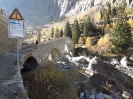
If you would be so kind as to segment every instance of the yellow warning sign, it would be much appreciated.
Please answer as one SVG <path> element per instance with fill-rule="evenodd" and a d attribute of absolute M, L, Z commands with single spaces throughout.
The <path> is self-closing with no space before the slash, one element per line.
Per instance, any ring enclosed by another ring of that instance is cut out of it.
<path fill-rule="evenodd" d="M 10 19 L 23 20 L 24 20 L 18 9 L 14 9 L 14 10 L 10 16 L 9 19 Z"/>

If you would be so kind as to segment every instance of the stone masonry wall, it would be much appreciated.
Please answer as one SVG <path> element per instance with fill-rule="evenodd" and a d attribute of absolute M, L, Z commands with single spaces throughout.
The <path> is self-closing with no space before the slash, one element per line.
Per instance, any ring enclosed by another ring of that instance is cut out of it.
<path fill-rule="evenodd" d="M 53 39 L 49 41 L 40 43 L 37 45 L 37 48 L 32 50 L 33 51 L 26 52 L 21 54 L 20 57 L 21 64 L 22 64 L 20 68 L 24 68 L 22 67 L 25 62 L 28 58 L 32 56 L 33 57 L 36 59 L 39 64 L 40 64 L 44 61 L 48 60 L 49 58 L 49 56 L 53 50 L 56 50 L 54 49 L 58 50 L 61 55 L 61 57 L 65 57 L 64 56 L 66 53 L 69 54 L 71 50 L 72 51 L 74 48 L 73 43 L 71 39 L 67 37 L 62 37 L 64 38 L 59 38 Z M 57 56 L 56 58 L 58 58 Z"/>
<path fill-rule="evenodd" d="M 0 54 L 1 54 L 14 50 L 16 47 L 16 40 L 12 38 L 8 38 L 8 29 L 7 20 L 1 13 L 0 16 Z"/>

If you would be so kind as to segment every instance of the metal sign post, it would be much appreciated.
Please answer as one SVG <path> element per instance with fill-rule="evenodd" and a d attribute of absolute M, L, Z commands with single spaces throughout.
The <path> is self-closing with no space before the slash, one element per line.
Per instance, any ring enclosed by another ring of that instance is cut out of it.
<path fill-rule="evenodd" d="M 18 75 L 17 76 L 17 80 L 20 80 L 20 74 L 19 61 L 19 55 L 18 42 L 18 38 L 16 38 L 16 42 L 17 50 L 17 69 Z"/>
<path fill-rule="evenodd" d="M 22 16 L 18 10 L 19 9 L 14 9 L 14 10 L 10 16 L 9 18 L 8 27 L 8 37 L 11 38 L 16 38 L 16 42 L 17 52 L 17 74 L 18 72 L 17 76 L 17 80 L 20 81 L 20 75 L 19 60 L 19 51 L 18 44 L 19 46 L 18 42 L 18 38 L 24 38 L 25 37 L 24 26 L 24 20 Z"/>

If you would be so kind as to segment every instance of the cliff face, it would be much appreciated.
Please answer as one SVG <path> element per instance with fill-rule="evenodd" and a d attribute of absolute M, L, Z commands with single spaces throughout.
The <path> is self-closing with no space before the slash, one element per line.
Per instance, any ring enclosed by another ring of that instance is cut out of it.
<path fill-rule="evenodd" d="M 93 6 L 98 7 L 106 4 L 108 1 L 112 3 L 110 4 L 115 4 L 120 3 L 124 0 L 0 0 L 0 6 L 3 7 L 1 6 L 5 7 L 6 5 L 7 10 L 11 13 L 12 10 L 17 7 L 20 11 L 22 15 L 25 19 L 28 24 L 30 23 L 31 24 L 41 25 L 57 19 L 62 16 L 71 17 L 69 16 L 76 15 L 78 13 L 82 12 Z M 133 1 L 131 0 L 126 0 L 126 1 L 129 7 L 133 5 Z"/>
<path fill-rule="evenodd" d="M 106 5 L 107 2 L 110 2 L 112 6 L 113 5 L 117 5 L 123 2 L 125 0 L 58 0 L 58 2 L 61 6 L 58 7 L 61 8 L 60 16 L 64 15 L 67 16 L 71 16 L 84 11 L 91 7 L 93 7 L 98 8 L 98 7 Z M 131 0 L 126 0 L 127 6 L 132 7 L 133 7 L 133 1 Z"/>

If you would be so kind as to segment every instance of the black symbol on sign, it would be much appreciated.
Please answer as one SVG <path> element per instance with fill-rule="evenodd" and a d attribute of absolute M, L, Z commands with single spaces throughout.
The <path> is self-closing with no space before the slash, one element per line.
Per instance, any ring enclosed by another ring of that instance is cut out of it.
<path fill-rule="evenodd" d="M 16 19 L 17 17 L 17 11 L 16 13 Z"/>

